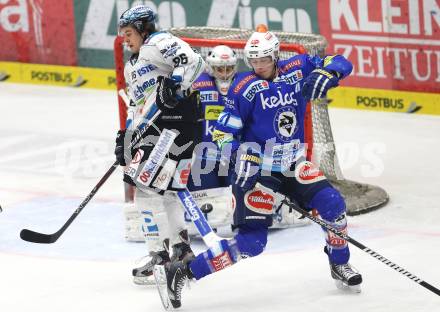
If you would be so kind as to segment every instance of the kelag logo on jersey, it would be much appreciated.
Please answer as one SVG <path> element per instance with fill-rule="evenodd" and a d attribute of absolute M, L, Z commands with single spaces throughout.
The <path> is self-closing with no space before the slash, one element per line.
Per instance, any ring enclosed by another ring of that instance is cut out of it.
<path fill-rule="evenodd" d="M 200 94 L 200 98 L 201 102 L 217 102 L 219 98 L 218 92 L 216 91 L 201 91 Z"/>
<path fill-rule="evenodd" d="M 263 80 L 257 80 L 249 85 L 247 89 L 243 92 L 243 96 L 249 101 L 252 101 L 254 98 L 257 92 L 269 89 L 269 84 L 267 81 Z"/>
<path fill-rule="evenodd" d="M 276 113 L 274 120 L 274 129 L 280 139 L 284 141 L 290 141 L 293 136 L 298 129 L 296 114 L 294 108 L 290 107 L 285 107 L 279 109 Z"/>
<path fill-rule="evenodd" d="M 295 91 L 291 92 L 287 92 L 283 95 L 279 90 L 277 91 L 278 95 L 279 96 L 275 96 L 265 97 L 261 92 L 260 95 L 260 100 L 264 111 L 267 108 L 275 108 L 279 106 L 285 106 L 291 104 L 295 105 L 296 106 L 298 105 L 297 101 L 294 97 L 295 93 Z M 298 87 L 299 89 L 299 84 Z"/>

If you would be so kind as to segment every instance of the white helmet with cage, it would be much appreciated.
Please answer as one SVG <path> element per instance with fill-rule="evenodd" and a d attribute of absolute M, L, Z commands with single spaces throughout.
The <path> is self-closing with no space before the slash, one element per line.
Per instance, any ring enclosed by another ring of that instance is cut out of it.
<path fill-rule="evenodd" d="M 206 61 L 208 70 L 208 74 L 215 78 L 216 85 L 219 91 L 222 95 L 226 95 L 231 84 L 233 78 L 237 71 L 237 62 L 238 62 L 236 54 L 232 49 L 225 45 L 218 45 L 211 50 L 206 58 Z"/>
<path fill-rule="evenodd" d="M 245 46 L 244 51 L 244 60 L 247 66 L 252 68 L 249 62 L 249 59 L 253 59 L 265 57 L 270 56 L 275 63 L 278 60 L 279 54 L 280 43 L 278 39 L 275 34 L 267 30 L 267 28 L 263 25 L 259 25 L 256 32 L 254 32 L 248 40 Z"/>

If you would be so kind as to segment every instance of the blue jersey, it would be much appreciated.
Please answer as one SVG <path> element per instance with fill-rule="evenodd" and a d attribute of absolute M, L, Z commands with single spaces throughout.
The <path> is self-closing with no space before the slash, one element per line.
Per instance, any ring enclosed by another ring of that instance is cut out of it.
<path fill-rule="evenodd" d="M 221 95 L 216 86 L 215 78 L 206 73 L 202 73 L 198 78 L 192 85 L 192 89 L 200 91 L 200 99 L 202 106 L 202 110 L 204 118 L 202 141 L 205 142 L 213 142 L 212 135 L 217 122 L 218 118 L 224 109 L 224 105 L 226 96 Z M 209 158 L 217 158 L 218 149 L 203 154 L 205 157 L 209 155 Z"/>
<path fill-rule="evenodd" d="M 228 98 L 225 104 L 225 110 L 220 114 L 217 127 L 214 136 L 220 146 L 231 141 L 235 150 L 240 142 L 255 142 L 263 159 L 262 169 L 273 171 L 285 171 L 296 159 L 299 153 L 303 156 L 305 135 L 304 124 L 307 103 L 301 94 L 302 86 L 305 78 L 316 68 L 322 68 L 335 71 L 341 79 L 351 72 L 351 64 L 341 56 L 330 56 L 323 59 L 305 54 L 293 56 L 287 60 L 278 61 L 277 65 L 278 75 L 274 80 L 264 80 L 253 72 L 247 72 L 239 74 L 229 89 Z"/>

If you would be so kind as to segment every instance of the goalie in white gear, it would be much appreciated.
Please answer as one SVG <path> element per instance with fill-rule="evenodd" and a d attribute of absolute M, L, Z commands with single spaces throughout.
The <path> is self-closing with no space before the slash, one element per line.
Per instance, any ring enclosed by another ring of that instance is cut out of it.
<path fill-rule="evenodd" d="M 201 124 L 200 102 L 196 93 L 187 90 L 204 69 L 204 60 L 187 43 L 167 32 L 156 31 L 156 14 L 149 7 L 138 5 L 124 12 L 119 19 L 119 32 L 124 38 L 124 43 L 132 54 L 124 69 L 130 103 L 125 129 L 118 132 L 115 153 L 120 165 L 125 166 L 124 181 L 136 187 L 134 199 L 135 206 L 141 216 L 143 233 L 150 257 L 146 265 L 133 270 L 134 283 L 148 284 L 153 282 L 152 269 L 155 264 L 164 264 L 174 258 L 179 259 L 192 256 L 180 201 L 176 196 L 176 191 L 186 187 L 186 179 L 190 167 L 193 148 L 199 140 Z M 161 114 L 147 132 L 142 141 L 131 150 L 127 148 L 132 139 L 133 132 L 136 128 L 145 124 L 149 108 L 154 102 L 160 108 Z M 176 135 L 174 142 L 170 139 Z M 155 165 L 154 171 L 150 163 Z"/>
<path fill-rule="evenodd" d="M 207 71 L 201 75 L 192 85 L 192 88 L 199 91 L 202 107 L 203 117 L 202 143 L 197 146 L 195 150 L 195 156 L 190 178 L 188 182 L 188 187 L 211 226 L 215 228 L 226 226 L 230 228 L 233 213 L 232 200 L 229 178 L 228 169 L 224 162 L 220 162 L 220 153 L 218 148 L 213 142 L 212 134 L 216 124 L 218 117 L 224 108 L 228 90 L 237 72 L 238 60 L 235 52 L 227 46 L 220 45 L 213 48 L 206 57 Z M 186 216 L 185 220 L 187 223 L 191 234 L 197 234 L 197 231 L 191 223 L 190 218 Z"/>

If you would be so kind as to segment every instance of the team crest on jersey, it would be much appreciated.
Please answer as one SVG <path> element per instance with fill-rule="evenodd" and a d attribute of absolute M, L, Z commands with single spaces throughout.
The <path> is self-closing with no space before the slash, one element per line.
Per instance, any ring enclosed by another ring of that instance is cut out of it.
<path fill-rule="evenodd" d="M 244 201 L 247 208 L 254 212 L 261 214 L 267 215 L 271 215 L 273 208 L 275 204 L 275 199 L 271 194 L 263 192 L 257 189 L 255 189 L 247 192 L 244 197 Z"/>
<path fill-rule="evenodd" d="M 258 80 L 253 82 L 246 88 L 247 89 L 243 92 L 243 96 L 249 101 L 252 101 L 254 98 L 257 92 L 258 92 L 269 89 L 269 83 L 265 80 Z"/>
<path fill-rule="evenodd" d="M 219 98 L 219 93 L 216 91 L 200 91 L 200 101 L 203 102 L 217 102 Z"/>
<path fill-rule="evenodd" d="M 298 129 L 298 124 L 295 110 L 291 107 L 284 107 L 279 109 L 276 113 L 274 120 L 274 129 L 280 139 L 284 141 L 291 141 L 293 136 Z"/>
<path fill-rule="evenodd" d="M 172 44 L 166 46 L 162 49 L 160 51 L 161 53 L 164 57 L 165 58 L 176 55 L 177 49 L 178 51 L 181 47 L 177 42 L 173 42 Z"/>
<path fill-rule="evenodd" d="M 309 184 L 318 182 L 326 179 L 323 173 L 311 162 L 307 161 L 304 161 L 300 163 L 297 163 L 295 170 L 295 176 L 298 182 L 302 184 Z"/>

